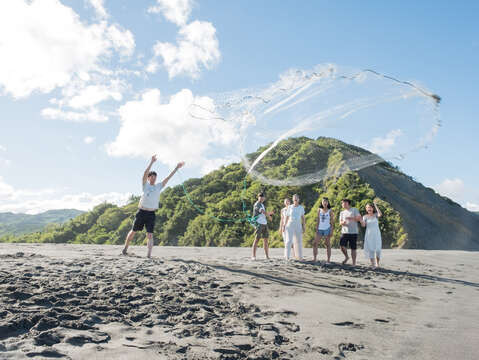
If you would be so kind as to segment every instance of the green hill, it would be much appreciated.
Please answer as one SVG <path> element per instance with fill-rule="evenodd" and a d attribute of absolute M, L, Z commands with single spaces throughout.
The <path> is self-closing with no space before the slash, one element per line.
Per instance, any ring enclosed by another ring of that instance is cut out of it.
<path fill-rule="evenodd" d="M 36 215 L 22 214 L 17 214 L 9 212 L 4 213 L 0 213 L 0 236 L 7 235 L 19 235 L 39 231 L 43 229 L 48 224 L 52 223 L 61 224 L 75 217 L 83 212 L 83 211 L 72 209 L 63 209 L 59 210 L 50 210 Z"/>
<path fill-rule="evenodd" d="M 248 177 L 246 181 L 245 200 L 246 209 L 250 210 L 259 190 L 267 193 L 266 207 L 279 215 L 284 198 L 298 193 L 306 210 L 307 229 L 304 240 L 306 246 L 310 246 L 314 235 L 315 218 L 321 198 L 326 195 L 330 200 L 337 220 L 340 210 L 340 199 L 348 197 L 363 214 L 365 204 L 376 198 L 383 213 L 380 223 L 384 248 L 399 247 L 425 249 L 454 249 L 479 250 L 479 240 L 472 231 L 479 227 L 479 217 L 422 185 L 389 164 L 383 163 L 356 172 L 352 171 L 316 184 L 300 187 L 266 186 Z M 181 185 L 165 189 L 161 196 L 155 229 L 155 239 L 162 245 L 202 246 L 251 246 L 253 239 L 253 227 L 246 222 L 220 221 L 214 218 L 242 219 L 244 215 L 242 204 L 243 180 L 246 172 L 241 164 L 230 164 L 200 178 L 187 180 L 184 185 L 193 204 L 188 199 Z M 131 226 L 139 198 L 134 196 L 128 205 L 120 207 L 104 203 L 62 225 L 51 227 L 45 231 L 12 238 L 0 238 L 0 241 L 33 242 L 113 244 L 122 244 Z M 311 166 L 318 168 L 326 166 L 332 171 L 342 166 L 344 160 L 359 154 L 370 154 L 366 150 L 329 138 L 308 139 L 303 137 L 286 140 L 289 153 L 270 153 L 263 163 L 276 165 L 269 175 L 287 174 L 295 176 L 311 170 Z M 279 216 L 275 215 L 270 228 L 272 246 L 282 246 L 282 240 L 277 230 L 279 226 Z M 332 244 L 337 247 L 339 240 L 339 226 L 336 226 Z M 135 243 L 144 243 L 145 233 L 135 235 Z M 265 148 L 249 156 L 254 157 Z"/>

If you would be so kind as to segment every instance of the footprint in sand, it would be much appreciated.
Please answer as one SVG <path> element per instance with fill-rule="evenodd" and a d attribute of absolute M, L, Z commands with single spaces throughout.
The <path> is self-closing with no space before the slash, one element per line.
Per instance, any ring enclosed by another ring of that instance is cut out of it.
<path fill-rule="evenodd" d="M 355 328 L 362 329 L 366 326 L 363 324 L 357 324 L 353 322 L 349 321 L 347 321 L 343 322 L 333 323 L 333 325 L 340 326 L 350 327 Z"/>

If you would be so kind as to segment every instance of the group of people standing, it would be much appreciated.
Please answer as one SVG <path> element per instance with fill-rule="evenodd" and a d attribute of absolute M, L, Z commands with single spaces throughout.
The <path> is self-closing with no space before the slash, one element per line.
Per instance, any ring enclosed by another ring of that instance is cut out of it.
<path fill-rule="evenodd" d="M 362 217 L 356 208 L 351 207 L 351 201 L 343 198 L 339 221 L 341 228 L 340 246 L 345 257 L 343 264 L 347 263 L 349 259 L 347 249 L 349 245 L 353 265 L 356 265 L 356 255 L 358 231 L 358 223 L 366 228 L 364 246 L 364 250 L 373 267 L 379 266 L 381 251 L 381 235 L 378 220 L 381 213 L 376 203 L 365 205 L 366 214 Z M 146 227 L 148 241 L 147 246 L 147 257 L 151 257 L 153 246 L 153 234 L 155 223 L 155 213 L 159 206 L 160 193 L 170 179 L 180 168 L 184 166 L 184 162 L 179 162 L 175 168 L 164 180 L 156 184 L 157 174 L 150 169 L 157 158 L 154 154 L 142 177 L 142 193 L 133 225 L 126 237 L 125 244 L 122 254 L 127 256 L 129 244 L 136 232 L 141 231 Z M 299 194 L 292 197 L 293 203 L 288 199 L 283 200 L 285 206 L 281 211 L 280 232 L 283 238 L 285 246 L 284 255 L 287 260 L 293 257 L 299 260 L 303 259 L 302 237 L 305 231 L 305 211 L 300 202 Z M 321 239 L 325 241 L 327 252 L 327 263 L 331 258 L 331 244 L 330 240 L 334 229 L 334 216 L 328 198 L 323 198 L 317 214 L 316 232 L 313 244 L 313 251 L 314 261 L 317 261 L 318 251 L 318 245 Z M 269 259 L 268 237 L 269 233 L 267 224 L 268 220 L 272 221 L 273 212 L 267 212 L 264 204 L 265 198 L 265 193 L 258 193 L 258 199 L 253 208 L 253 219 L 255 219 L 255 238 L 252 249 L 252 259 L 255 260 L 258 242 L 263 239 L 265 255 Z"/>
<path fill-rule="evenodd" d="M 370 261 L 373 268 L 378 268 L 381 256 L 382 241 L 378 220 L 382 215 L 375 201 L 371 204 L 367 204 L 365 208 L 366 214 L 362 216 L 357 208 L 351 207 L 350 199 L 342 199 L 341 204 L 343 209 L 339 216 L 339 224 L 341 228 L 340 248 L 345 257 L 342 263 L 345 264 L 349 261 L 348 246 L 351 251 L 352 264 L 356 266 L 357 253 L 358 223 L 365 227 L 364 250 L 366 256 Z M 292 198 L 293 203 L 288 199 L 283 200 L 285 206 L 281 211 L 281 219 L 279 229 L 284 241 L 284 257 L 288 260 L 292 258 L 303 260 L 302 237 L 305 231 L 305 209 L 300 203 L 299 195 L 295 194 Z M 331 262 L 331 239 L 334 229 L 335 218 L 328 198 L 324 197 L 318 210 L 315 229 L 315 238 L 313 242 L 313 259 L 316 263 L 318 256 L 318 243 L 323 239 L 326 246 L 327 263 Z M 264 205 L 265 197 L 264 193 L 258 193 L 258 199 L 253 208 L 253 217 L 256 221 L 255 238 L 252 250 L 252 259 L 256 260 L 256 251 L 259 240 L 263 239 L 265 255 L 269 259 L 268 239 L 269 235 L 267 224 L 267 219 L 272 220 L 273 212 L 267 212 Z"/>

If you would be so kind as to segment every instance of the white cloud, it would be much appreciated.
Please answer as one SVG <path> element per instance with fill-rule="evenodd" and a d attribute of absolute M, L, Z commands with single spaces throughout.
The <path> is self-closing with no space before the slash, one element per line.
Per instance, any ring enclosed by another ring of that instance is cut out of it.
<path fill-rule="evenodd" d="M 6 166 L 10 166 L 11 164 L 11 160 L 3 158 L 0 157 L 0 164 Z"/>
<path fill-rule="evenodd" d="M 0 165 L 9 166 L 11 164 L 11 160 L 4 158 L 1 155 L 0 158 Z M 7 150 L 5 146 L 0 145 L 0 151 L 2 152 L 6 152 Z"/>
<path fill-rule="evenodd" d="M 397 138 L 403 134 L 400 129 L 396 129 L 391 131 L 383 138 L 377 137 L 373 138 L 371 144 L 364 146 L 369 150 L 374 153 L 379 154 L 383 154 L 388 152 L 395 144 Z"/>
<path fill-rule="evenodd" d="M 468 202 L 467 201 L 465 207 L 470 211 L 479 212 L 479 204 Z"/>
<path fill-rule="evenodd" d="M 58 0 L 34 0 L 30 1 L 14 0 L 1 0 L 0 5 L 0 89 L 16 98 L 25 97 L 36 91 L 44 93 L 48 93 L 58 87 L 63 87 L 81 74 L 88 74 L 93 71 L 100 71 L 103 62 L 110 58 L 113 50 L 123 55 L 127 55 L 133 52 L 135 44 L 131 32 L 123 29 L 116 24 L 110 25 L 105 21 L 91 24 L 87 24 L 81 21 L 78 14 L 69 7 L 65 6 Z"/>
<path fill-rule="evenodd" d="M 65 194 L 61 191 L 54 189 L 16 189 L 12 186 L 8 184 L 0 177 L 0 212 L 5 212 L 9 211 L 17 213 L 22 213 L 35 214 L 54 209 L 69 209 L 71 208 L 86 211 L 101 203 L 106 202 L 120 206 L 125 205 L 132 194 L 130 193 L 123 193 L 113 192 L 98 194 L 93 194 L 85 192 L 76 194 Z"/>
<path fill-rule="evenodd" d="M 3 201 L 7 198 L 12 196 L 14 192 L 14 190 L 12 186 L 4 182 L 2 177 L 0 177 L 0 199 Z"/>
<path fill-rule="evenodd" d="M 130 56 L 133 54 L 135 47 L 135 42 L 133 34 L 129 30 L 125 30 L 117 24 L 114 24 L 107 27 L 105 34 L 110 43 L 112 47 L 116 50 L 123 56 Z M 104 22 L 100 23 L 104 25 Z"/>
<path fill-rule="evenodd" d="M 160 161 L 170 166 L 174 166 L 179 160 L 185 160 L 189 166 L 210 168 L 211 161 L 217 161 L 213 164 L 218 165 L 217 159 L 223 158 L 227 159 L 230 154 L 227 149 L 238 141 L 238 133 L 232 124 L 218 119 L 200 120 L 192 116 L 189 109 L 192 103 L 206 108 L 213 109 L 213 102 L 211 98 L 205 97 L 195 97 L 190 90 L 185 89 L 172 96 L 166 101 L 162 100 L 159 89 L 151 89 L 142 94 L 140 99 L 128 102 L 119 109 L 121 127 L 116 139 L 111 143 L 107 145 L 107 152 L 113 156 L 133 156 L 148 157 L 156 153 Z"/>
<path fill-rule="evenodd" d="M 446 178 L 443 182 L 433 187 L 440 195 L 447 197 L 456 202 L 460 204 L 465 208 L 470 211 L 479 211 L 479 192 L 476 188 L 472 188 L 466 185 L 463 180 L 459 178 L 455 178 L 451 179 Z"/>
<path fill-rule="evenodd" d="M 68 100 L 68 104 L 71 108 L 76 109 L 82 109 L 86 107 L 90 107 L 109 99 L 113 99 L 116 101 L 122 101 L 122 95 L 119 88 L 118 90 L 111 88 L 104 85 L 90 85 L 79 89 L 78 93 L 72 96 Z"/>
<path fill-rule="evenodd" d="M 185 25 L 191 12 L 193 4 L 193 0 L 157 0 L 157 5 L 149 7 L 148 12 L 151 13 L 161 13 L 168 20 L 174 23 L 179 26 Z"/>
<path fill-rule="evenodd" d="M 200 169 L 200 174 L 205 175 L 212 171 L 219 169 L 222 165 L 226 165 L 234 162 L 238 162 L 241 161 L 240 157 L 238 156 L 228 156 L 230 157 L 211 159 L 205 159 L 202 163 L 202 165 Z"/>
<path fill-rule="evenodd" d="M 87 0 L 90 5 L 94 8 L 95 12 L 99 18 L 104 18 L 108 17 L 108 14 L 104 6 L 104 0 Z"/>
<path fill-rule="evenodd" d="M 108 121 L 108 116 L 100 112 L 96 109 L 92 109 L 88 111 L 81 112 L 69 111 L 65 111 L 60 109 L 54 108 L 46 108 L 41 111 L 42 116 L 49 119 L 64 120 L 74 122 L 83 122 L 87 121 L 92 122 L 104 122 Z"/>
<path fill-rule="evenodd" d="M 162 58 L 162 64 L 167 70 L 170 78 L 180 75 L 186 75 L 194 78 L 198 78 L 202 68 L 210 69 L 219 62 L 221 55 L 219 48 L 219 43 L 216 37 L 216 28 L 209 22 L 195 21 L 179 29 L 178 46 L 171 43 L 157 42 L 154 47 L 154 57 L 150 62 L 146 71 L 155 72 L 158 68 L 158 58 Z"/>
<path fill-rule="evenodd" d="M 90 144 L 94 142 L 95 140 L 95 138 L 90 136 L 88 136 L 84 138 L 84 143 L 86 144 Z"/>
<path fill-rule="evenodd" d="M 441 183 L 433 187 L 440 194 L 444 196 L 448 197 L 453 200 L 460 202 L 465 194 L 465 186 L 463 180 L 457 178 L 452 179 L 446 179 Z"/>
<path fill-rule="evenodd" d="M 105 75 L 96 73 L 91 76 L 87 74 L 82 74 L 82 79 L 76 79 L 63 88 L 61 92 L 62 98 L 58 99 L 56 98 L 50 99 L 50 104 L 58 106 L 55 108 L 51 107 L 43 109 L 41 113 L 44 117 L 52 119 L 60 119 L 68 121 L 79 122 L 87 121 L 96 122 L 101 122 L 108 121 L 108 114 L 96 106 L 107 101 L 121 101 L 123 98 L 123 94 L 129 86 L 122 80 L 116 77 L 121 74 L 115 73 L 108 73 Z"/>

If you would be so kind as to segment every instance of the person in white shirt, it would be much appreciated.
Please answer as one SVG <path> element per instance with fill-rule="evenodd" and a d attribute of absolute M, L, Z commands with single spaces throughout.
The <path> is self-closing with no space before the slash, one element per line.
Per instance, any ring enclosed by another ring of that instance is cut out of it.
<path fill-rule="evenodd" d="M 305 218 L 304 216 L 305 212 L 303 207 L 299 203 L 299 195 L 295 194 L 293 197 L 293 205 L 289 206 L 286 216 L 285 225 L 283 225 L 283 231 L 286 231 L 286 236 L 287 240 L 285 246 L 286 250 L 285 253 L 285 257 L 288 261 L 290 257 L 291 246 L 294 241 L 294 244 L 296 259 L 302 260 L 302 236 L 305 230 Z"/>
<path fill-rule="evenodd" d="M 313 250 L 314 262 L 318 261 L 317 260 L 318 250 L 318 244 L 322 237 L 325 239 L 325 243 L 327 250 L 327 262 L 330 263 L 331 253 L 331 246 L 330 239 L 333 233 L 334 227 L 334 215 L 329 202 L 328 198 L 324 197 L 321 202 L 320 209 L 319 207 L 317 221 L 315 239 L 313 243 Z"/>
<path fill-rule="evenodd" d="M 345 258 L 342 264 L 346 264 L 349 258 L 347 251 L 347 247 L 349 243 L 351 250 L 352 263 L 354 267 L 356 264 L 356 255 L 358 232 L 358 226 L 357 224 L 362 218 L 359 212 L 355 207 L 351 207 L 351 201 L 348 199 L 343 199 L 341 203 L 342 207 L 344 210 L 340 212 L 340 219 L 341 230 L 340 247 L 345 257 Z"/>
<path fill-rule="evenodd" d="M 281 219 L 279 228 L 279 232 L 281 233 L 285 246 L 285 257 L 287 257 L 287 250 L 286 243 L 287 243 L 286 232 L 282 229 L 284 229 L 284 225 L 286 225 L 286 218 L 288 209 L 291 204 L 291 202 L 289 198 L 284 198 L 284 203 L 285 207 L 281 210 Z M 293 244 L 291 249 L 292 251 L 292 256 L 295 257 L 294 244 Z"/>
<path fill-rule="evenodd" d="M 127 256 L 127 250 L 130 242 L 137 231 L 142 231 L 145 226 L 146 228 L 148 241 L 147 244 L 147 257 L 150 258 L 154 242 L 153 239 L 153 234 L 155 222 L 155 212 L 159 206 L 160 193 L 170 179 L 176 172 L 180 168 L 184 165 L 184 162 L 179 162 L 175 168 L 161 183 L 155 184 L 157 176 L 156 172 L 150 170 L 154 162 L 157 160 L 156 155 L 153 155 L 150 162 L 143 175 L 142 182 L 142 188 L 143 192 L 139 202 L 138 208 L 132 228 L 127 235 L 125 241 L 125 245 L 122 254 Z"/>

